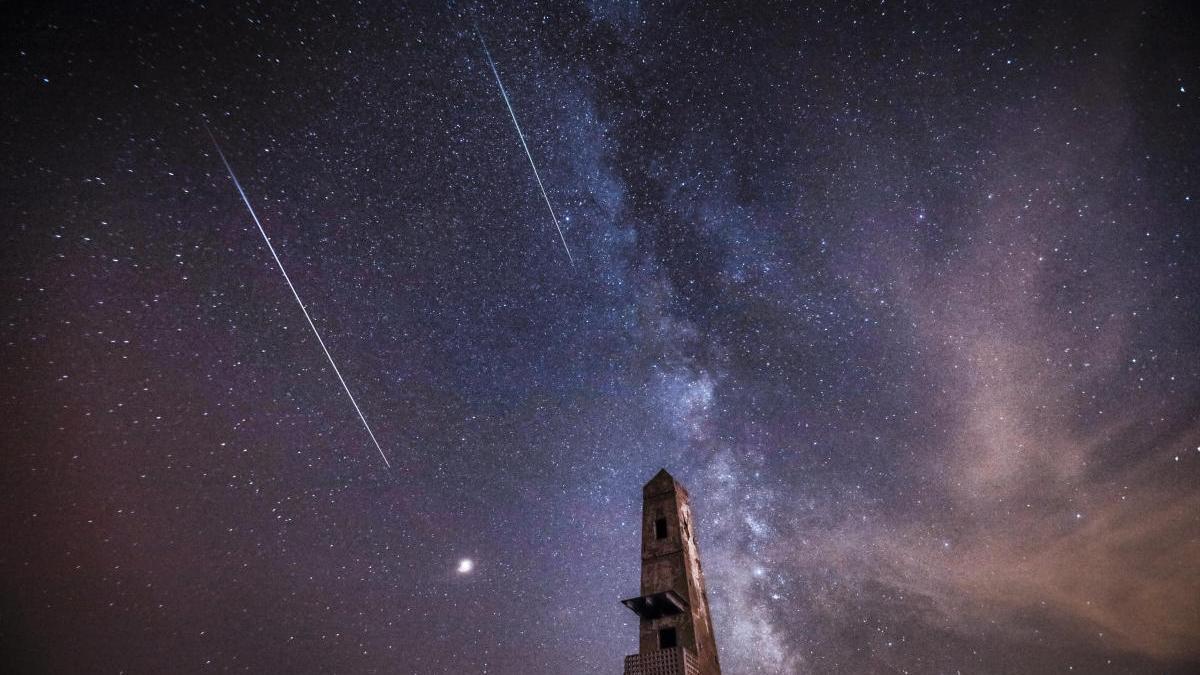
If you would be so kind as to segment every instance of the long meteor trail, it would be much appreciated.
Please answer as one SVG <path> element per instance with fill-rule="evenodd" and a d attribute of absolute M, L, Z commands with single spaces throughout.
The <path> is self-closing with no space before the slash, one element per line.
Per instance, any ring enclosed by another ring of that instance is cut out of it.
<path fill-rule="evenodd" d="M 213 143 L 215 149 L 265 242 L 281 273 L 299 306 L 345 392 L 382 459 L 386 467 L 390 469 L 391 465 L 333 358 L 317 329 L 305 305 L 300 297 L 272 243 L 258 217 L 215 136 L 206 124 L 205 129 Z"/>
<path fill-rule="evenodd" d="M 481 31 L 476 27 L 476 33 L 482 45 L 488 63 L 496 80 L 501 95 L 510 115 L 520 141 L 531 166 L 535 178 L 564 248 L 572 265 L 574 264 L 574 260 L 558 220 L 556 216 L 537 168 L 508 96 L 486 42 Z"/>

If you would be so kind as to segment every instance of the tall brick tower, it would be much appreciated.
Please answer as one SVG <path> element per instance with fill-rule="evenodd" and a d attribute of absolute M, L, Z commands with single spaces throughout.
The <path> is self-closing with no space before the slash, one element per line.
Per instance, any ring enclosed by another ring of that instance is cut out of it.
<path fill-rule="evenodd" d="M 625 657 L 624 675 L 720 675 L 720 668 L 687 490 L 664 469 L 660 471 L 643 487 L 641 596 L 621 601 L 640 617 L 638 653 Z"/>

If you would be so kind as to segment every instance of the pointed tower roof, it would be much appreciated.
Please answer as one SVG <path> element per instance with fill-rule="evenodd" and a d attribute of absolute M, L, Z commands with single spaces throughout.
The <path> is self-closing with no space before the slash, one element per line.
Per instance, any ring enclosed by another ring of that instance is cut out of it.
<path fill-rule="evenodd" d="M 681 491 L 684 495 L 688 495 L 686 489 L 663 467 L 658 473 L 643 486 L 643 497 L 677 490 Z"/>
<path fill-rule="evenodd" d="M 657 480 L 664 477 L 670 481 L 675 482 L 674 477 L 664 468 L 660 468 L 660 469 L 651 480 L 650 482 Z"/>

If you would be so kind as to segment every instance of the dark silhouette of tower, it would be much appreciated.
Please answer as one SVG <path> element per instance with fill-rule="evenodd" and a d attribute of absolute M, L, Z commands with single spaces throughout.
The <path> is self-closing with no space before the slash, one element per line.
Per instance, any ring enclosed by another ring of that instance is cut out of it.
<path fill-rule="evenodd" d="M 641 596 L 621 601 L 639 616 L 639 652 L 625 658 L 624 675 L 720 675 L 720 667 L 687 491 L 664 468 L 643 487 Z"/>

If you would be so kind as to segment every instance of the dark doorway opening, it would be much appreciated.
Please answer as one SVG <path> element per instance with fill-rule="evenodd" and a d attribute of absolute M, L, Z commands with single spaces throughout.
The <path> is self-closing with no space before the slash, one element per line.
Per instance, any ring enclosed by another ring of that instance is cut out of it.
<path fill-rule="evenodd" d="M 677 646 L 677 636 L 675 627 L 665 628 L 659 630 L 659 645 L 660 649 L 672 648 Z"/>

